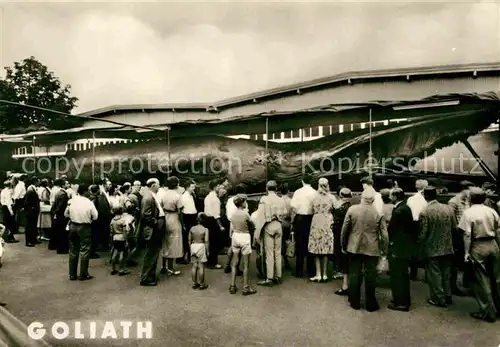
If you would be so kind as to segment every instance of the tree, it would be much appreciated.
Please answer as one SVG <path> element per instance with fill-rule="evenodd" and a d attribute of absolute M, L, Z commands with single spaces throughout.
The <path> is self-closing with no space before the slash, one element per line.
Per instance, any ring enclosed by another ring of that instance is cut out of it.
<path fill-rule="evenodd" d="M 70 113 L 76 105 L 78 98 L 70 96 L 71 85 L 62 85 L 59 79 L 34 57 L 30 57 L 20 62 L 15 62 L 13 67 L 6 67 L 6 78 L 0 81 L 0 99 L 44 108 L 65 113 Z M 76 118 L 59 115 L 54 113 L 20 106 L 3 104 L 0 107 L 0 127 L 2 131 L 10 133 L 22 131 L 26 133 L 26 129 L 63 129 L 81 125 L 82 121 Z"/>

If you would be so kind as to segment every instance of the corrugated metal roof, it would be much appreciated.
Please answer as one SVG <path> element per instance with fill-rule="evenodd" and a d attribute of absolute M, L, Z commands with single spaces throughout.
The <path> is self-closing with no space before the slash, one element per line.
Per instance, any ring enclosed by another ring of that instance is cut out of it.
<path fill-rule="evenodd" d="M 387 79 L 404 77 L 409 79 L 417 77 L 428 78 L 443 78 L 452 77 L 458 74 L 470 74 L 471 79 L 485 73 L 494 73 L 500 75 L 500 62 L 493 63 L 483 63 L 452 65 L 447 65 L 424 67 L 415 67 L 399 69 L 374 70 L 366 71 L 353 71 L 308 81 L 279 87 L 226 99 L 211 103 L 188 103 L 154 104 L 116 105 L 102 108 L 82 113 L 79 115 L 86 117 L 94 117 L 98 118 L 110 113 L 119 112 L 126 112 L 137 111 L 141 112 L 166 110 L 193 111 L 203 111 L 205 112 L 216 111 L 220 108 L 228 108 L 235 107 L 243 103 L 253 102 L 262 98 L 276 98 L 284 94 L 300 90 L 305 91 L 312 88 L 325 87 L 329 85 L 354 82 L 361 83 L 367 80 L 380 79 Z"/>

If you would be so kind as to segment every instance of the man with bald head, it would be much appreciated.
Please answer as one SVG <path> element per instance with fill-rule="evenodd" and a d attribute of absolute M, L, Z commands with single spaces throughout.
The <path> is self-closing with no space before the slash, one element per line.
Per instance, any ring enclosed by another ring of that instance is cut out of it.
<path fill-rule="evenodd" d="M 157 286 L 157 267 L 158 259 L 166 231 L 165 228 L 165 215 L 159 199 L 157 193 L 160 187 L 159 179 L 151 178 L 146 183 L 147 189 L 147 193 L 143 196 L 141 206 L 141 219 L 142 235 L 145 241 L 146 250 L 145 250 L 143 266 L 141 274 L 141 286 Z"/>
<path fill-rule="evenodd" d="M 483 204 L 486 197 L 485 192 L 481 189 L 473 186 L 470 190 L 470 197 L 471 207 L 464 211 L 459 224 L 459 228 L 463 233 L 464 236 L 465 254 L 464 258 L 465 262 L 472 262 L 475 275 L 475 280 L 473 284 L 474 292 L 479 309 L 478 312 L 471 313 L 471 317 L 493 323 L 500 314 L 500 218 L 497 212 Z"/>
<path fill-rule="evenodd" d="M 361 285 L 363 281 L 363 271 L 364 269 L 365 289 L 365 297 L 366 309 L 370 312 L 376 311 L 380 308 L 375 295 L 377 271 L 376 269 L 381 252 L 380 244 L 384 242 L 383 237 L 386 233 L 386 225 L 385 220 L 373 205 L 375 198 L 375 193 L 374 189 L 366 189 L 362 194 L 361 203 L 350 207 L 347 212 L 344 220 L 341 232 L 341 237 L 342 251 L 349 254 L 350 263 L 349 268 L 348 283 L 349 301 L 352 308 L 356 310 L 360 310 L 361 289 Z"/>

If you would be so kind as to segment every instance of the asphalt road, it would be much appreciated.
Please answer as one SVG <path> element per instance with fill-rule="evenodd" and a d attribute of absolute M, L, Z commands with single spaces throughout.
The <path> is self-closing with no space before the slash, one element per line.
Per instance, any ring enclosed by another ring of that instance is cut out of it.
<path fill-rule="evenodd" d="M 257 288 L 258 294 L 249 297 L 228 294 L 229 277 L 220 270 L 209 270 L 207 276 L 208 290 L 200 291 L 191 289 L 189 266 L 180 266 L 181 276 L 163 278 L 157 287 L 139 287 L 138 268 L 126 277 L 111 276 L 109 267 L 103 259 L 92 260 L 90 272 L 96 278 L 86 282 L 69 282 L 67 275 L 68 257 L 47 250 L 46 244 L 27 249 L 22 242 L 8 245 L 4 259 L 4 267 L 0 270 L 1 300 L 8 303 L 8 310 L 26 324 L 38 321 L 49 327 L 56 321 L 105 321 L 151 321 L 153 325 L 153 339 L 63 340 L 47 339 L 55 346 L 284 346 L 337 346 L 341 347 L 376 346 L 427 346 L 480 347 L 500 345 L 500 322 L 492 324 L 473 320 L 467 313 L 477 309 L 473 298 L 455 298 L 455 304 L 447 309 L 439 309 L 426 304 L 427 287 L 423 282 L 412 282 L 413 308 L 409 313 L 389 311 L 386 307 L 390 300 L 390 292 L 385 279 L 381 279 L 377 295 L 382 308 L 379 312 L 353 311 L 348 305 L 345 298 L 334 295 L 333 291 L 340 285 L 340 281 L 318 284 L 293 278 L 286 274 L 284 285 L 271 288 Z M 102 324 L 96 331 L 101 334 Z M 23 241 L 23 235 L 16 236 Z M 84 327 L 84 335 L 89 330 Z"/>

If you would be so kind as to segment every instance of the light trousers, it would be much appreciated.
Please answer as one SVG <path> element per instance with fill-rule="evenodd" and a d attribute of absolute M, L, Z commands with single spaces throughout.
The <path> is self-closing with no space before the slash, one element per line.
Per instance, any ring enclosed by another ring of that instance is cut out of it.
<path fill-rule="evenodd" d="M 281 252 L 282 244 L 282 227 L 280 222 L 276 221 L 272 221 L 264 226 L 264 245 L 266 257 L 267 279 L 271 280 L 282 277 L 282 256 Z"/>

